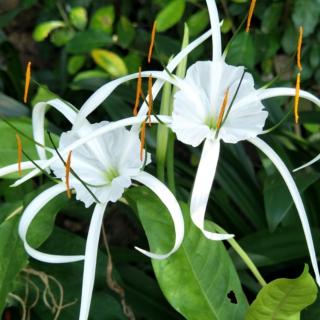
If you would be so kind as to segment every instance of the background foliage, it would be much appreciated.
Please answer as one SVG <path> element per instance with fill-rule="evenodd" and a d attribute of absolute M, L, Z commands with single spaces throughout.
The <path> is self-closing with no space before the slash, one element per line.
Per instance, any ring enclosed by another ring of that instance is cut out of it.
<path fill-rule="evenodd" d="M 161 69 L 171 56 L 179 51 L 185 21 L 189 27 L 191 40 L 210 27 L 205 1 L 196 0 L 162 0 L 108 1 L 74 0 L 56 1 L 17 0 L 0 2 L 0 114 L 7 117 L 24 132 L 31 133 L 30 113 L 35 102 L 59 96 L 79 108 L 90 94 L 100 86 L 111 79 L 137 70 L 140 65 L 145 69 Z M 111 206 L 108 210 L 105 221 L 113 262 L 113 276 L 125 291 L 127 304 L 131 307 L 137 319 L 183 319 L 182 315 L 191 319 L 201 319 L 191 312 L 216 310 L 216 292 L 224 292 L 223 299 L 231 311 L 231 303 L 227 295 L 230 289 L 236 292 L 238 312 L 254 299 L 261 287 L 233 250 L 226 246 L 234 264 L 221 278 L 232 283 L 231 288 L 220 282 L 210 289 L 203 287 L 214 278 L 214 270 L 230 259 L 222 245 L 201 239 L 201 251 L 208 259 L 209 268 L 203 269 L 177 261 L 170 261 L 169 266 L 154 263 L 154 272 L 150 261 L 133 250 L 133 246 L 148 247 L 147 237 L 152 249 L 154 229 L 161 230 L 161 250 L 167 247 L 171 232 L 154 217 L 156 198 L 152 201 L 140 200 L 154 197 L 143 189 L 138 188 L 125 195 L 125 201 Z M 207 218 L 236 235 L 237 240 L 257 265 L 267 282 L 281 277 L 297 278 L 309 260 L 301 226 L 297 214 L 285 185 L 271 163 L 247 143 L 229 146 L 224 144 L 214 187 L 215 196 L 210 199 Z M 73 303 L 62 310 L 59 319 L 72 319 L 79 309 L 82 267 L 80 263 L 64 265 L 50 265 L 27 259 L 17 233 L 17 224 L 24 206 L 47 185 L 48 181 L 38 178 L 13 190 L 7 187 L 13 182 L 9 179 L 0 181 L 0 313 L 20 320 L 21 308 L 17 295 L 25 300 L 32 319 L 47 319 L 57 312 L 60 284 L 63 288 L 63 304 Z M 228 62 L 235 65 L 245 65 L 254 76 L 258 87 L 277 77 L 276 86 L 294 86 L 296 71 L 294 57 L 300 24 L 304 26 L 302 88 L 320 96 L 320 0 L 271 0 L 258 1 L 250 35 L 241 31 L 233 42 L 227 57 Z M 90 213 L 80 204 L 62 196 L 44 208 L 31 232 L 32 243 L 51 252 L 78 253 L 83 251 Z M 307 102 L 301 101 L 300 125 L 295 126 L 291 115 L 281 126 L 264 138 L 280 155 L 291 170 L 319 154 L 320 120 L 319 112 Z M 106 282 L 106 248 L 101 244 L 91 315 L 91 319 L 126 319 L 120 298 Z M 320 204 L 319 163 L 294 176 L 305 202 L 318 252 L 320 240 L 320 221 L 318 210 Z M 175 143 L 175 165 L 176 193 L 180 201 L 187 203 L 201 150 Z M 135 83 L 131 82 L 118 89 L 91 118 L 92 121 L 114 120 L 131 115 L 134 101 Z M 224 20 L 222 27 L 224 45 L 228 42 L 248 12 L 249 0 L 219 0 L 218 4 L 220 15 Z M 0 166 L 16 162 L 16 143 L 14 131 L 1 121 L 0 126 Z M 194 291 L 194 299 L 187 300 L 188 290 L 184 289 L 168 304 L 162 292 L 168 297 L 179 280 L 174 263 L 185 266 L 184 274 L 201 292 Z M 273 99 L 266 103 L 269 113 L 267 128 L 276 125 L 293 106 L 292 99 Z M 25 64 L 30 60 L 33 65 L 33 80 L 28 105 L 22 103 Z M 152 24 L 156 18 L 158 22 L 157 47 L 152 64 L 147 66 L 146 58 Z M 176 260 L 194 259 L 194 243 L 200 235 L 193 229 Z M 57 134 L 70 128 L 62 116 L 49 111 L 47 127 Z M 210 59 L 211 43 L 208 41 L 189 56 L 188 64 L 200 59 Z M 320 315 L 320 300 L 302 312 L 301 319 L 318 319 Z M 148 133 L 148 147 L 154 152 L 156 141 L 156 129 L 152 128 Z M 36 157 L 34 147 L 27 140 L 22 142 L 26 153 Z M 45 301 L 41 296 L 49 287 L 56 300 Z M 226 314 L 223 308 L 210 318 L 225 319 Z M 237 270 L 245 295 L 237 289 L 240 284 L 234 270 Z M 157 207 L 160 216 L 166 221 L 165 209 Z M 155 173 L 157 168 L 152 164 L 149 169 Z M 201 273 L 205 280 L 198 279 Z"/>

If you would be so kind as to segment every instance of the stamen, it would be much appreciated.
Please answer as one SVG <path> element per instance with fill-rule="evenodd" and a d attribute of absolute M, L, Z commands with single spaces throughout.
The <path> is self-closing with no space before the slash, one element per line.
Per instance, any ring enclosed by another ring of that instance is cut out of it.
<path fill-rule="evenodd" d="M 22 173 L 22 169 L 21 166 L 23 150 L 22 146 L 22 142 L 20 137 L 17 132 L 16 135 L 17 145 L 18 157 L 17 155 L 18 161 L 17 160 L 18 166 L 18 173 L 21 177 Z"/>
<path fill-rule="evenodd" d="M 300 26 L 299 31 L 299 35 L 297 49 L 297 65 L 300 71 L 302 71 L 301 58 L 302 38 L 303 40 L 303 28 L 304 27 Z"/>
<path fill-rule="evenodd" d="M 140 159 L 142 162 L 143 158 L 144 149 L 145 141 L 145 137 L 146 125 L 146 121 L 143 121 L 141 129 L 140 140 L 141 138 L 140 151 Z"/>
<path fill-rule="evenodd" d="M 295 123 L 297 124 L 299 120 L 298 108 L 299 108 L 300 90 L 300 83 L 301 79 L 300 72 L 297 74 L 296 85 L 296 92 L 294 100 L 294 113 Z"/>
<path fill-rule="evenodd" d="M 156 30 L 156 26 L 157 22 L 155 21 L 154 21 L 152 30 L 151 37 L 150 45 L 148 55 L 148 63 L 152 62 L 151 61 L 153 50 L 155 38 Z"/>
<path fill-rule="evenodd" d="M 27 67 L 25 77 L 25 85 L 24 96 L 24 100 L 23 98 L 24 103 L 27 103 L 29 88 L 31 76 L 31 62 L 29 61 L 27 65 Z"/>
<path fill-rule="evenodd" d="M 152 88 L 153 84 L 152 79 L 152 75 L 150 74 L 148 78 L 148 114 L 149 126 L 151 126 L 151 117 L 153 106 L 153 101 Z"/>
<path fill-rule="evenodd" d="M 70 176 L 71 162 L 71 158 L 72 152 L 71 150 L 68 154 L 68 156 L 66 162 L 65 169 L 66 167 L 66 181 L 67 195 L 69 199 L 71 198 L 70 181 Z"/>
<path fill-rule="evenodd" d="M 216 127 L 218 128 L 216 129 L 220 129 L 222 121 L 223 121 L 223 118 L 226 106 L 227 106 L 229 95 L 229 88 L 228 88 L 225 93 L 223 101 L 221 107 L 220 106 L 220 111 Z"/>
<path fill-rule="evenodd" d="M 137 81 L 136 96 L 135 104 L 133 112 L 133 115 L 136 116 L 138 112 L 138 108 L 141 94 L 142 81 L 141 72 L 141 65 L 139 68 L 139 72 Z"/>
<path fill-rule="evenodd" d="M 256 0 L 251 0 L 251 2 L 248 15 L 246 29 L 245 31 L 248 33 L 250 29 L 251 22 L 253 15 L 256 3 Z"/>

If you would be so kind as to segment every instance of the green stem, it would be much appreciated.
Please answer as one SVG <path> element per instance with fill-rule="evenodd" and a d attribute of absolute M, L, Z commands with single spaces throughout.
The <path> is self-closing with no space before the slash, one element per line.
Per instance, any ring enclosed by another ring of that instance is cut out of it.
<path fill-rule="evenodd" d="M 173 133 L 171 132 L 169 132 L 168 139 L 167 158 L 167 174 L 168 184 L 169 188 L 174 195 L 176 194 L 175 178 L 174 171 L 174 144 L 175 138 Z"/>
<path fill-rule="evenodd" d="M 247 266 L 249 270 L 250 270 L 262 287 L 267 285 L 267 283 L 263 278 L 259 271 L 251 259 L 248 255 L 242 248 L 235 239 L 232 238 L 227 240 L 231 246 L 240 257 Z M 215 228 L 217 232 L 222 233 L 227 233 L 224 229 L 216 224 L 215 223 Z"/>

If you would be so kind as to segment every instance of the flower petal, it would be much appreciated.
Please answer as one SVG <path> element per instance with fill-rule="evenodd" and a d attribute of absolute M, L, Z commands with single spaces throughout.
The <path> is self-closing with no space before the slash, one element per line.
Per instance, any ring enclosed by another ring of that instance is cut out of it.
<path fill-rule="evenodd" d="M 193 222 L 202 232 L 208 239 L 215 240 L 225 240 L 233 237 L 235 235 L 229 234 L 222 234 L 210 232 L 204 229 L 204 225 L 205 213 L 209 197 L 216 171 L 216 169 L 219 157 L 220 147 L 220 143 L 218 140 L 214 140 L 206 139 L 204 145 L 195 179 L 191 197 L 190 207 L 191 217 Z"/>
<path fill-rule="evenodd" d="M 269 89 L 264 89 L 258 90 L 258 98 L 262 100 L 275 97 L 286 96 L 295 96 L 297 91 L 293 88 L 271 88 Z M 299 92 L 300 97 L 308 100 L 320 107 L 320 99 L 308 92 L 303 90 L 300 90 L 300 94 Z"/>
<path fill-rule="evenodd" d="M 33 136 L 35 141 L 45 146 L 45 138 L 44 121 L 46 110 L 48 105 L 54 108 L 66 117 L 72 124 L 75 119 L 77 114 L 71 107 L 64 102 L 58 99 L 54 99 L 46 102 L 40 102 L 35 105 L 32 112 L 32 118 Z M 47 160 L 45 149 L 43 147 L 36 145 L 36 147 L 40 160 Z"/>
<path fill-rule="evenodd" d="M 283 178 L 288 188 L 294 202 L 299 215 L 300 220 L 302 225 L 306 240 L 312 265 L 316 278 L 317 283 L 320 287 L 320 277 L 318 265 L 310 227 L 303 203 L 298 189 L 288 169 L 284 163 L 281 159 L 271 147 L 267 145 L 264 141 L 258 138 L 253 138 L 248 140 L 263 152 L 273 163 Z"/>
<path fill-rule="evenodd" d="M 221 41 L 220 24 L 218 12 L 215 0 L 206 0 L 207 5 L 209 14 L 212 32 L 212 36 L 213 54 L 213 60 L 216 60 L 221 58 Z"/>
<path fill-rule="evenodd" d="M 30 256 L 37 260 L 49 263 L 66 263 L 84 260 L 84 256 L 80 255 L 72 255 L 67 256 L 59 255 L 54 255 L 41 252 L 31 247 L 27 242 L 27 234 L 28 230 L 33 220 L 42 208 L 51 200 L 61 193 L 66 191 L 66 186 L 62 184 L 58 184 L 40 193 L 36 198 L 32 200 L 23 213 L 19 225 L 19 234 L 24 244 L 25 249 Z"/>
<path fill-rule="evenodd" d="M 80 313 L 79 320 L 87 320 L 89 316 L 90 307 L 93 289 L 95 277 L 98 248 L 101 229 L 104 214 L 107 204 L 96 204 L 91 220 L 87 238 L 86 245 L 84 261 L 84 265 L 83 278 L 81 300 Z"/>
<path fill-rule="evenodd" d="M 14 173 L 19 171 L 18 168 L 18 164 L 16 163 L 17 164 L 12 164 L 5 167 L 0 168 L 0 177 L 2 177 L 9 174 Z M 21 162 L 21 170 L 33 169 L 36 167 L 31 161 L 27 161 L 25 162 Z M 43 161 L 35 161 L 40 167 L 43 163 Z"/>
<path fill-rule="evenodd" d="M 64 158 L 70 152 L 94 139 L 108 132 L 124 127 L 132 125 L 139 125 L 145 120 L 146 116 L 135 116 L 137 117 L 132 117 L 109 123 L 80 139 L 79 139 L 70 145 L 64 150 L 59 151 Z M 34 177 L 41 172 L 39 169 L 34 169 L 22 178 L 16 181 L 11 187 L 15 187 Z M 171 124 L 171 117 L 167 116 L 160 116 L 156 117 L 152 115 L 150 119 L 152 123 L 158 123 L 159 118 L 162 122 L 166 124 Z M 55 155 L 46 161 L 42 166 L 43 170 L 47 168 L 55 161 L 59 159 L 57 155 Z"/>
<path fill-rule="evenodd" d="M 293 172 L 299 171 L 300 170 L 311 165 L 320 160 L 320 154 L 315 157 L 315 158 L 301 166 L 293 170 Z"/>
<path fill-rule="evenodd" d="M 169 189 L 161 182 L 157 179 L 151 175 L 147 173 L 142 171 L 137 176 L 133 177 L 133 179 L 145 185 L 156 194 L 167 208 L 170 214 L 174 224 L 175 232 L 175 242 L 174 246 L 171 251 L 166 254 L 158 254 L 152 253 L 142 249 L 136 247 L 134 248 L 149 257 L 155 259 L 165 259 L 178 250 L 183 240 L 184 234 L 184 222 L 182 213 L 179 205 L 176 199 Z"/>

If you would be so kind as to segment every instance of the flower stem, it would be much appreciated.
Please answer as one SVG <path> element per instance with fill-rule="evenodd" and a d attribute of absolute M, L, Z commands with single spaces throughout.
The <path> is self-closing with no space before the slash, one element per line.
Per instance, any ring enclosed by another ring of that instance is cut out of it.
<path fill-rule="evenodd" d="M 262 287 L 267 285 L 267 283 L 262 276 L 254 263 L 248 255 L 234 238 L 230 238 L 232 239 L 226 239 L 234 250 L 240 257 L 247 266 L 249 270 L 250 270 L 257 280 Z M 217 232 L 222 233 L 227 233 L 224 229 L 216 224 L 215 223 L 215 228 Z"/>

